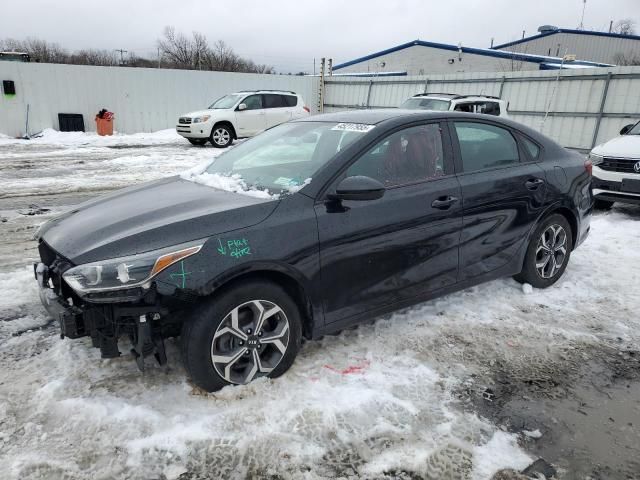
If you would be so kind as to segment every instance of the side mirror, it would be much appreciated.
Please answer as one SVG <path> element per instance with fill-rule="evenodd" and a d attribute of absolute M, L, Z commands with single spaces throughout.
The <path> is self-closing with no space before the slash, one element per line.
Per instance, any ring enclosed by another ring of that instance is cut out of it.
<path fill-rule="evenodd" d="M 238 111 L 242 111 L 247 109 L 247 105 L 244 103 L 240 103 L 237 108 Z"/>
<path fill-rule="evenodd" d="M 344 179 L 340 182 L 336 188 L 336 193 L 329 194 L 328 198 L 332 200 L 342 200 L 363 201 L 380 199 L 384 194 L 386 189 L 382 183 L 372 178 L 365 176 L 352 176 Z"/>

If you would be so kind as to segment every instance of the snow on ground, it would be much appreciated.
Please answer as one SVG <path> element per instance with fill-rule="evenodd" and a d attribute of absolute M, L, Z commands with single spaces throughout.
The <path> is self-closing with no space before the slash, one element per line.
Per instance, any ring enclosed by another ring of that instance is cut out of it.
<path fill-rule="evenodd" d="M 178 172 L 220 152 L 211 148 L 194 148 L 177 138 L 164 144 L 119 150 L 97 145 L 102 139 L 88 139 L 86 143 L 29 146 L 0 144 L 0 179 L 11 194 L 35 197 L 0 197 L 0 210 L 9 221 L 0 224 L 0 237 L 5 244 L 0 272 L 0 471 L 9 479 L 291 478 L 295 479 L 352 478 L 488 479 L 500 468 L 523 469 L 536 458 L 522 448 L 524 438 L 538 426 L 523 425 L 520 433 L 505 431 L 460 403 L 458 393 L 462 388 L 481 396 L 496 365 L 510 365 L 516 373 L 532 369 L 544 372 L 588 348 L 603 344 L 640 345 L 640 298 L 629 288 L 640 280 L 640 250 L 628 247 L 639 240 L 640 207 L 624 207 L 593 217 L 591 237 L 573 255 L 565 276 L 555 287 L 544 291 L 524 288 L 511 279 L 498 280 L 428 302 L 323 340 L 305 343 L 293 368 L 278 380 L 261 379 L 248 386 L 228 387 L 215 394 L 203 394 L 186 381 L 179 359 L 177 341 L 168 341 L 169 366 L 162 369 L 149 360 L 143 375 L 128 355 L 115 360 L 103 360 L 87 339 L 60 341 L 57 330 L 40 306 L 29 262 L 37 256 L 28 238 L 37 224 L 49 216 L 24 216 L 11 210 L 32 201 L 47 207 L 50 197 L 58 207 L 68 199 L 55 196 L 61 190 L 81 187 L 83 178 L 102 190 Z M 66 150 L 68 155 L 51 155 L 57 149 Z"/>

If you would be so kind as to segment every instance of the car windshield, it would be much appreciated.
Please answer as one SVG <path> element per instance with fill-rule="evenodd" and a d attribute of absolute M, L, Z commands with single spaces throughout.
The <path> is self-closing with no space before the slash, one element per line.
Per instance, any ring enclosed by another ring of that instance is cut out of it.
<path fill-rule="evenodd" d="M 626 134 L 629 135 L 640 135 L 640 122 L 639 122 Z"/>
<path fill-rule="evenodd" d="M 223 97 L 217 100 L 211 105 L 210 104 L 209 109 L 225 109 L 232 108 L 236 103 L 242 96 L 241 94 L 231 94 Z"/>
<path fill-rule="evenodd" d="M 424 98 L 418 97 L 414 97 L 407 100 L 402 104 L 401 103 L 400 108 L 409 109 L 419 109 L 439 111 L 449 111 L 451 101 L 443 99 Z"/>
<path fill-rule="evenodd" d="M 312 176 L 340 151 L 358 139 L 374 127 L 371 125 L 329 122 L 293 122 L 275 127 L 237 146 L 215 159 L 211 165 L 202 173 L 206 176 L 225 177 L 241 181 L 246 190 L 267 191 L 272 194 L 296 191 L 309 182 Z M 222 189 L 220 182 L 208 182 L 202 182 Z"/>

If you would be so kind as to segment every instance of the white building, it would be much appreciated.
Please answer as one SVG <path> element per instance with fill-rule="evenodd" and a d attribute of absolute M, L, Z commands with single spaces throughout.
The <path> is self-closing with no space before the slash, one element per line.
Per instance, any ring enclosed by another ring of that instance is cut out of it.
<path fill-rule="evenodd" d="M 562 57 L 566 55 L 574 55 L 578 58 L 584 60 L 619 65 L 627 63 L 622 60 L 635 58 L 640 63 L 640 36 L 615 34 L 611 33 L 557 28 L 553 26 L 543 26 L 539 28 L 540 34 L 492 47 L 496 50 L 529 54 Z"/>
<path fill-rule="evenodd" d="M 491 49 L 474 48 L 416 40 L 337 65 L 332 68 L 338 74 L 352 74 L 383 75 L 393 71 L 397 75 L 413 75 L 442 74 L 464 72 L 505 72 L 548 69 L 571 68 L 605 67 L 609 64 L 577 60 L 563 63 L 562 58 L 553 56 L 525 54 Z"/>

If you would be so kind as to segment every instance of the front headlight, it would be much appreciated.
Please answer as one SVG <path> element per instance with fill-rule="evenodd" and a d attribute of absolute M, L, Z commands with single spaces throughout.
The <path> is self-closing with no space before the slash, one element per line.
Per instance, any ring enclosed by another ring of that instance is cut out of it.
<path fill-rule="evenodd" d="M 204 242 L 193 242 L 188 244 L 171 247 L 146 253 L 85 264 L 74 267 L 66 271 L 62 276 L 68 285 L 80 295 L 96 292 L 101 292 L 139 287 L 148 287 L 148 283 L 159 273 L 171 265 L 199 252 Z"/>
<path fill-rule="evenodd" d="M 210 115 L 203 115 L 205 116 L 197 117 L 193 118 L 192 123 L 202 123 L 206 122 L 211 118 Z"/>
<path fill-rule="evenodd" d="M 602 163 L 603 161 L 603 156 L 592 153 L 590 153 L 588 157 L 592 164 L 593 165 L 598 165 Z"/>

